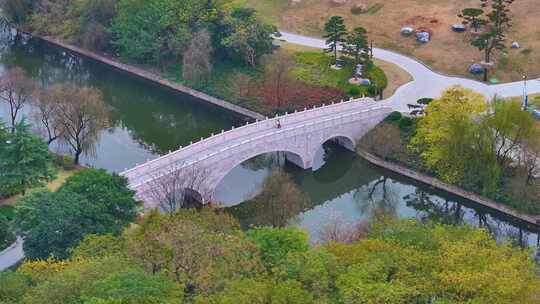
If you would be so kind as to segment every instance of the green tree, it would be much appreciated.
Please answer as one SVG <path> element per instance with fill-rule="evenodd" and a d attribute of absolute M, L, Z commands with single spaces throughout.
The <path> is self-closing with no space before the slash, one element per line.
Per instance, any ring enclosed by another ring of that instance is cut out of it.
<path fill-rule="evenodd" d="M 99 215 L 99 221 L 108 227 L 108 231 L 119 234 L 121 230 L 135 219 L 138 203 L 134 198 L 134 192 L 128 188 L 128 184 L 127 179 L 114 173 L 110 174 L 103 169 L 84 169 L 69 177 L 60 188 L 58 192 L 75 193 L 85 198 L 91 204 L 93 204 L 101 211 Z"/>
<path fill-rule="evenodd" d="M 352 32 L 348 34 L 344 46 L 344 52 L 354 58 L 354 66 L 356 67 L 359 63 L 363 62 L 367 62 L 369 59 L 369 52 L 370 48 L 368 42 L 367 31 L 362 27 L 355 27 Z"/>
<path fill-rule="evenodd" d="M 16 225 L 21 235 L 25 240 L 23 247 L 26 257 L 30 259 L 46 258 L 51 255 L 61 259 L 69 256 L 68 249 L 77 244 L 88 233 L 106 232 L 108 230 L 100 223 L 93 220 L 99 221 L 96 208 L 83 197 L 75 193 L 61 192 L 55 193 L 44 190 L 34 192 L 22 199 L 16 210 Z"/>
<path fill-rule="evenodd" d="M 28 16 L 31 11 L 32 5 L 33 0 L 6 0 L 2 2 L 2 6 L 3 10 L 8 18 L 8 20 L 16 24 L 21 24 L 26 21 Z"/>
<path fill-rule="evenodd" d="M 336 63 L 337 59 L 337 54 L 340 44 L 345 43 L 345 38 L 347 34 L 347 30 L 342 17 L 338 16 L 333 16 L 325 23 L 324 27 L 325 35 L 322 37 L 326 38 L 326 43 L 328 47 L 324 51 L 328 53 L 333 53 L 334 63 Z"/>
<path fill-rule="evenodd" d="M 82 240 L 87 234 L 102 234 L 109 233 L 118 234 L 134 219 L 136 204 L 133 198 L 133 194 L 127 187 L 127 183 L 125 179 L 116 175 L 109 175 L 104 170 L 88 169 L 77 173 L 67 179 L 65 183 L 57 192 L 43 191 L 36 192 L 24 198 L 18 206 L 16 220 L 17 226 L 25 240 L 24 247 L 25 254 L 29 259 L 46 258 L 51 255 L 60 258 L 67 258 L 70 254 L 70 249 Z"/>
<path fill-rule="evenodd" d="M 20 302 L 30 304 L 39 304 L 43 303 L 58 304 L 85 303 L 93 293 L 99 299 L 115 293 L 116 298 L 111 295 L 111 299 L 104 298 L 105 301 L 116 300 L 122 300 L 115 303 L 139 303 L 130 299 L 129 293 L 140 295 L 137 290 L 143 290 L 142 283 L 149 283 L 148 288 L 144 290 L 149 291 L 149 299 L 155 298 L 154 303 L 163 303 L 159 299 L 166 299 L 173 293 L 181 296 L 183 290 L 170 281 L 162 280 L 159 276 L 144 275 L 140 267 L 127 259 L 117 256 L 110 256 L 101 258 L 83 258 L 64 260 L 60 261 L 51 259 L 44 261 L 27 261 L 19 267 L 18 272 L 31 275 L 33 286 L 25 294 Z M 43 269 L 48 269 L 47 275 L 43 276 L 38 280 L 34 280 L 32 276 L 43 271 Z M 155 296 L 159 289 L 165 293 L 162 298 Z M 126 278 L 129 274 L 135 275 L 132 281 Z M 149 303 L 147 297 L 144 303 Z M 155 286 L 162 284 L 162 288 Z"/>
<path fill-rule="evenodd" d="M 29 127 L 24 121 L 15 125 L 15 132 L 10 134 L 0 135 L 0 140 L 2 140 L 2 145 L 0 145 L 0 183 L 24 194 L 30 188 L 42 186 L 49 180 L 53 178 L 55 173 L 52 166 L 52 158 L 49 153 L 48 146 L 42 139 L 28 131 Z"/>
<path fill-rule="evenodd" d="M 24 275 L 20 273 L 9 271 L 0 272 L 0 303 L 4 304 L 13 303 L 18 303 L 18 302 L 30 288 L 30 282 L 29 278 Z"/>
<path fill-rule="evenodd" d="M 426 115 L 419 121 L 416 133 L 411 140 L 411 147 L 420 154 L 428 169 L 434 170 L 445 182 L 457 183 L 465 177 L 468 168 L 476 158 L 473 144 L 477 142 L 478 127 L 474 119 L 488 108 L 483 96 L 466 89 L 455 87 L 445 91 L 440 98 L 432 101 L 425 109 Z"/>
<path fill-rule="evenodd" d="M 324 299 L 335 292 L 335 281 L 340 270 L 339 270 L 336 257 L 325 249 L 326 248 L 311 248 L 306 251 L 299 251 L 288 253 L 283 263 L 279 266 L 280 270 L 278 276 L 281 281 L 294 280 L 300 283 L 303 289 L 309 291 L 316 299 Z"/>
<path fill-rule="evenodd" d="M 83 240 L 76 247 L 71 250 L 71 256 L 74 258 L 100 258 L 117 255 L 122 255 L 126 253 L 125 248 L 124 239 L 120 237 L 109 234 L 104 234 L 100 235 L 94 234 L 90 234 L 85 236 Z"/>
<path fill-rule="evenodd" d="M 261 257 L 266 269 L 272 272 L 274 268 L 282 264 L 289 253 L 304 252 L 309 249 L 308 241 L 308 237 L 306 233 L 295 228 L 278 228 L 263 227 L 250 230 L 246 233 L 248 238 L 254 241 L 261 251 Z"/>
<path fill-rule="evenodd" d="M 470 25 L 473 29 L 474 27 L 475 32 L 478 32 L 479 28 L 486 23 L 486 20 L 485 20 L 480 17 L 484 14 L 484 10 L 480 8 L 466 8 L 461 11 L 461 13 L 457 16 L 463 19 L 462 23 L 465 25 Z"/>
<path fill-rule="evenodd" d="M 263 55 L 271 53 L 273 48 L 271 34 L 276 31 L 275 27 L 264 22 L 258 17 L 255 10 L 248 8 L 234 8 L 230 14 L 226 14 L 224 18 L 219 23 L 219 29 L 217 33 L 219 40 L 220 48 L 233 59 L 238 59 L 251 66 L 255 66 Z"/>
<path fill-rule="evenodd" d="M 493 147 L 494 152 L 500 165 L 504 170 L 509 169 L 509 166 L 512 161 L 512 157 L 518 154 L 527 139 L 536 137 L 538 134 L 538 129 L 534 117 L 527 112 L 522 110 L 520 104 L 495 98 L 490 104 L 490 109 L 483 120 L 484 128 L 488 128 L 493 131 L 490 139 Z"/>
<path fill-rule="evenodd" d="M 1 214 L 0 215 L 0 251 L 4 249 L 10 245 L 15 241 L 15 236 L 12 230 L 12 228 L 9 221 L 8 221 L 6 217 Z"/>
<path fill-rule="evenodd" d="M 505 42 L 507 33 L 511 27 L 511 21 L 512 21 L 509 7 L 513 2 L 515 0 L 480 0 L 482 8 L 490 6 L 490 11 L 486 14 L 487 18 L 487 31 L 476 38 L 472 40 L 472 45 L 476 47 L 481 51 L 484 51 L 484 61 L 487 63 L 491 63 L 493 51 L 496 50 L 503 51 L 506 47 Z M 487 81 L 488 75 L 488 71 L 487 67 L 484 71 L 484 81 Z"/>
<path fill-rule="evenodd" d="M 146 266 L 152 273 L 165 272 L 176 282 L 185 284 L 188 291 L 198 293 L 209 293 L 221 290 L 228 281 L 238 278 L 250 276 L 260 272 L 262 268 L 259 261 L 258 251 L 255 245 L 244 237 L 238 229 L 238 224 L 231 220 L 230 216 L 226 214 L 216 214 L 211 210 L 200 213 L 195 210 L 183 209 L 172 215 L 164 215 L 153 212 L 147 215 L 140 225 L 127 234 L 127 249 L 130 254 Z"/>
<path fill-rule="evenodd" d="M 336 282 L 341 303 L 427 303 L 435 301 L 445 303 L 536 303 L 538 294 L 540 281 L 535 272 L 535 267 L 529 252 L 506 245 L 499 245 L 486 230 L 463 226 L 427 224 L 412 220 L 394 222 L 375 230 L 366 239 L 350 244 L 330 243 L 327 249 L 336 256 L 340 264 L 344 268 Z"/>
<path fill-rule="evenodd" d="M 178 304 L 183 302 L 184 290 L 184 286 L 174 282 L 162 274 L 153 275 L 149 275 L 140 270 L 129 270 L 118 273 L 114 273 L 98 281 L 92 283 L 82 291 L 81 299 L 87 302 L 98 301 L 115 301 L 124 304 L 151 304 L 155 303 L 172 304 Z"/>
<path fill-rule="evenodd" d="M 117 4 L 117 15 L 112 22 L 113 45 L 121 56 L 128 59 L 140 62 L 158 62 L 161 55 L 161 48 L 165 40 L 162 33 L 163 29 L 160 22 L 163 14 L 157 1 L 133 0 L 119 0 Z"/>

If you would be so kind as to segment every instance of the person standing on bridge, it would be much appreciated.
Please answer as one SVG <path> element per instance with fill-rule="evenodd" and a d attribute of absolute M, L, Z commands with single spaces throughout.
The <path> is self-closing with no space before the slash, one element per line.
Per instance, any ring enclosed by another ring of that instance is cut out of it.
<path fill-rule="evenodd" d="M 279 130 L 281 128 L 281 124 L 280 119 L 277 119 L 277 123 L 276 126 Z"/>

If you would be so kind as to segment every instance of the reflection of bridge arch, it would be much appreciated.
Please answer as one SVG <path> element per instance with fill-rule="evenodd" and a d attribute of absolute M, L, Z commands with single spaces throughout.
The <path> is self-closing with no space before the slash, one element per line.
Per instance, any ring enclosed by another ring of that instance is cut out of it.
<path fill-rule="evenodd" d="M 251 159 L 258 156 L 269 153 L 278 152 L 284 152 L 286 160 L 303 169 L 309 168 L 308 163 L 306 156 L 301 153 L 303 152 L 296 149 L 292 149 L 286 150 L 284 149 L 274 148 L 241 155 L 235 155 L 233 160 L 225 161 L 215 165 L 213 169 L 217 172 L 214 176 L 210 186 L 209 187 L 214 191 L 221 182 L 234 168 Z M 214 197 L 214 193 L 212 191 L 212 198 Z"/>
<path fill-rule="evenodd" d="M 253 123 L 215 135 L 191 145 L 121 173 L 128 179 L 130 188 L 136 191 L 139 199 L 145 200 L 148 206 L 152 206 L 145 194 L 153 180 L 160 177 L 171 173 L 171 170 L 191 170 L 195 168 L 208 171 L 208 177 L 200 188 L 195 190 L 204 195 L 203 201 L 209 201 L 213 199 L 214 190 L 222 179 L 235 167 L 247 160 L 261 154 L 279 151 L 284 151 L 289 161 L 304 169 L 311 168 L 316 151 L 328 140 L 334 139 L 347 148 L 354 151 L 356 141 L 381 121 L 391 112 L 391 108 L 380 106 L 371 99 L 365 98 L 311 109 Z"/>

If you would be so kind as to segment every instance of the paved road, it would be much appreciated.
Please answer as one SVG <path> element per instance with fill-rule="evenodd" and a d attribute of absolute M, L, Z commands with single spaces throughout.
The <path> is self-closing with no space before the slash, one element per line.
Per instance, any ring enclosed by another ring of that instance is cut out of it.
<path fill-rule="evenodd" d="M 15 244 L 5 250 L 0 252 L 0 271 L 3 271 L 8 268 L 14 265 L 18 262 L 24 258 L 23 248 L 23 244 L 22 239 L 18 238 Z"/>
<path fill-rule="evenodd" d="M 471 89 L 484 95 L 489 98 L 495 95 L 503 97 L 522 96 L 523 88 L 523 81 L 494 85 L 487 85 L 481 82 L 470 79 L 459 77 L 444 75 L 431 70 L 428 66 L 417 60 L 395 52 L 378 48 L 374 48 L 373 54 L 375 58 L 389 62 L 394 64 L 406 71 L 412 76 L 413 80 L 399 88 L 394 95 L 382 101 L 387 103 L 396 110 L 403 111 L 408 111 L 407 104 L 415 101 L 421 98 L 427 97 L 434 98 L 439 96 L 447 88 L 454 85 L 459 85 Z M 325 48 L 325 42 L 323 39 L 315 38 L 287 32 L 281 32 L 282 36 L 279 39 L 295 44 L 316 48 Z M 532 79 L 527 82 L 528 90 L 529 94 L 540 93 L 540 79 Z"/>

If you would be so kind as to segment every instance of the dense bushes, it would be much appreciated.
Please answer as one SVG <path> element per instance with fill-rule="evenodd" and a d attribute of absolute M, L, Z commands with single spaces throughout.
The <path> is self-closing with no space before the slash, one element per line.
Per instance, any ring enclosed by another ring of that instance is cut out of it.
<path fill-rule="evenodd" d="M 6 217 L 1 214 L 0 215 L 0 251 L 4 249 L 10 245 L 15 241 L 15 236 L 12 230 L 10 223 Z"/>
<path fill-rule="evenodd" d="M 505 245 L 498 245 L 486 231 L 465 227 L 425 224 L 414 221 L 389 221 L 373 222 L 368 237 L 347 244 L 335 242 L 316 246 L 310 245 L 305 233 L 294 228 L 260 228 L 244 233 L 238 229 L 238 224 L 228 215 L 208 209 L 200 211 L 183 210 L 173 215 L 148 214 L 143 221 L 126 230 L 121 236 L 103 235 L 88 236 L 72 252 L 72 256 L 65 260 L 52 259 L 26 262 L 15 272 L 0 274 L 0 303 L 165 303 L 266 304 L 283 303 L 427 303 L 436 299 L 442 303 L 535 303 L 540 287 L 534 264 L 528 252 Z"/>
<path fill-rule="evenodd" d="M 45 190 L 34 192 L 22 198 L 16 209 L 16 225 L 25 241 L 23 248 L 26 256 L 31 259 L 46 258 L 51 255 L 61 259 L 69 256 L 69 249 L 83 239 L 85 235 L 93 233 L 113 233 L 117 234 L 135 218 L 136 203 L 133 198 L 133 192 L 128 189 L 126 180 L 116 175 L 109 175 L 103 170 L 85 169 L 68 178 L 63 186 L 56 193 Z"/>

